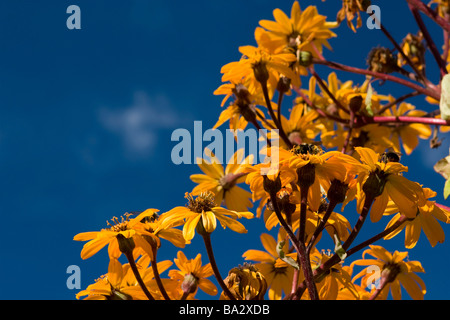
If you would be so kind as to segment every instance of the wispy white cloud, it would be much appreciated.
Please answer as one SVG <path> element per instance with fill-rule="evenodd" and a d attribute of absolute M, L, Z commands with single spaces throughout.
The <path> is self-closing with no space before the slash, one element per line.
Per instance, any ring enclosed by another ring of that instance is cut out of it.
<path fill-rule="evenodd" d="M 101 108 L 98 115 L 100 123 L 105 129 L 118 135 L 122 140 L 127 155 L 132 156 L 146 157 L 150 154 L 157 143 L 159 130 L 166 129 L 175 128 L 180 122 L 179 118 L 173 110 L 169 101 L 165 96 L 149 97 L 145 92 L 135 92 L 134 99 L 132 105 L 119 109 Z"/>

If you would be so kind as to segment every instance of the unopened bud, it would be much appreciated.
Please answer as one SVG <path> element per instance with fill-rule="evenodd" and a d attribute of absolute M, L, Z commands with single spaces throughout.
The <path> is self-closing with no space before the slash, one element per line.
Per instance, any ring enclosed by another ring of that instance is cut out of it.
<path fill-rule="evenodd" d="M 189 294 L 193 293 L 197 290 L 198 284 L 198 280 L 195 276 L 190 273 L 186 275 L 185 275 L 184 279 L 181 285 L 181 288 L 184 293 Z"/>
<path fill-rule="evenodd" d="M 350 110 L 354 113 L 356 113 L 361 109 L 363 100 L 362 96 L 358 95 L 356 96 L 355 96 L 350 99 L 349 106 Z"/>
<path fill-rule="evenodd" d="M 369 175 L 362 188 L 363 192 L 367 195 L 365 196 L 370 198 L 374 199 L 382 194 L 386 183 L 386 175 L 384 172 L 380 172 L 377 170 L 378 171 L 371 172 Z"/>
<path fill-rule="evenodd" d="M 280 93 L 284 93 L 289 91 L 291 82 L 291 80 L 285 76 L 281 75 L 279 80 L 277 84 L 277 89 Z"/>
<path fill-rule="evenodd" d="M 280 190 L 282 186 L 281 184 L 280 173 L 279 173 L 275 180 L 271 180 L 267 175 L 263 175 L 263 187 L 266 192 L 270 194 L 275 194 Z"/>
<path fill-rule="evenodd" d="M 297 54 L 297 58 L 300 65 L 304 67 L 308 67 L 312 64 L 312 60 L 313 56 L 312 56 L 311 52 L 305 51 L 299 51 Z"/>
<path fill-rule="evenodd" d="M 314 183 L 315 179 L 315 167 L 313 164 L 309 163 L 304 166 L 300 168 L 299 167 L 296 171 L 298 177 L 297 184 L 301 189 L 305 188 L 309 188 Z"/>
<path fill-rule="evenodd" d="M 133 239 L 131 238 L 127 238 L 120 233 L 116 236 L 118 242 L 119 248 L 119 250 L 123 253 L 128 254 L 126 253 L 131 253 L 135 247 L 135 244 Z"/>
<path fill-rule="evenodd" d="M 336 179 L 331 180 L 331 184 L 327 194 L 327 198 L 328 198 L 330 202 L 337 204 L 337 203 L 341 203 L 345 200 L 347 191 L 348 191 L 348 184 L 347 184 Z"/>
<path fill-rule="evenodd" d="M 265 64 L 260 62 L 254 65 L 253 68 L 255 79 L 259 82 L 263 84 L 265 84 L 269 78 L 269 73 Z"/>

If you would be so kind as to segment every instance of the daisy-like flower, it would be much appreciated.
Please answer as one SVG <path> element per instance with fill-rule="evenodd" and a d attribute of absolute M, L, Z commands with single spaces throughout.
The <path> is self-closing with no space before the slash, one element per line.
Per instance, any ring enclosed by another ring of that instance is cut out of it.
<path fill-rule="evenodd" d="M 298 177 L 297 183 L 301 188 L 308 188 L 308 204 L 313 211 L 317 211 L 319 207 L 321 199 L 322 189 L 327 192 L 333 179 L 344 181 L 349 172 L 359 171 L 359 165 L 355 159 L 338 151 L 333 151 L 325 152 L 319 147 L 309 144 L 303 144 L 285 152 L 290 153 L 290 156 L 284 156 L 279 158 L 287 158 L 286 163 L 288 163 L 290 168 L 295 169 Z"/>
<path fill-rule="evenodd" d="M 251 194 L 237 185 L 245 181 L 245 175 L 244 170 L 247 165 L 253 162 L 253 155 L 250 155 L 244 159 L 244 149 L 239 149 L 229 160 L 225 170 L 215 155 L 211 153 L 211 160 L 210 162 L 205 159 L 197 159 L 197 163 L 204 174 L 194 174 L 189 177 L 194 182 L 199 184 L 191 191 L 194 196 L 206 191 L 214 192 L 216 204 L 221 204 L 222 200 L 228 209 L 236 211 L 246 211 L 253 206 L 251 200 Z"/>
<path fill-rule="evenodd" d="M 283 115 L 281 118 L 281 123 L 284 130 L 287 136 L 293 145 L 299 145 L 303 143 L 312 143 L 322 128 L 322 124 L 314 123 L 318 116 L 317 112 L 313 110 L 307 110 L 307 107 L 303 104 L 296 104 L 292 109 L 288 120 Z M 286 144 L 281 138 L 280 142 L 280 146 L 284 148 L 288 148 Z"/>
<path fill-rule="evenodd" d="M 227 277 L 224 282 L 227 287 L 236 299 L 237 300 L 264 300 L 264 296 L 267 290 L 267 283 L 262 273 L 254 266 L 248 263 L 243 263 L 245 265 L 234 268 L 230 270 Z M 219 300 L 229 300 L 229 298 L 223 291 Z"/>
<path fill-rule="evenodd" d="M 355 295 L 357 294 L 356 288 L 354 286 L 351 280 L 351 275 L 347 271 L 347 269 L 343 268 L 341 264 L 335 264 L 327 273 L 323 274 L 321 278 L 316 283 L 319 294 L 320 300 L 336 300 L 341 289 L 345 288 Z M 313 269 L 318 268 L 322 264 L 329 260 L 332 255 L 330 251 L 326 252 L 323 250 L 320 254 L 317 250 L 314 254 L 314 258 L 311 259 Z M 308 294 L 307 292 L 304 294 Z"/>
<path fill-rule="evenodd" d="M 366 167 L 366 171 L 360 173 L 358 177 L 357 208 L 360 214 L 367 196 L 374 200 L 370 212 L 371 221 L 376 222 L 380 220 L 387 205 L 390 198 L 408 218 L 415 218 L 418 206 L 423 205 L 425 200 L 422 188 L 416 183 L 409 180 L 400 174 L 406 172 L 408 168 L 397 162 L 383 161 L 379 154 L 368 148 L 356 147 L 355 150 L 359 155 L 362 162 Z"/>
<path fill-rule="evenodd" d="M 296 60 L 296 56 L 291 53 L 270 54 L 266 49 L 252 46 L 243 46 L 238 49 L 243 56 L 239 61 L 229 63 L 223 66 L 221 70 L 223 82 L 229 81 L 236 83 L 243 82 L 248 83 L 248 89 L 251 94 L 256 94 L 260 89 L 262 85 L 267 85 L 270 97 L 276 88 L 281 74 L 292 80 L 293 84 L 299 85 L 299 79 L 288 65 Z"/>
<path fill-rule="evenodd" d="M 390 140 L 392 140 L 394 149 L 397 152 L 401 152 L 401 145 L 407 155 L 410 155 L 419 143 L 419 139 L 426 139 L 430 138 L 432 131 L 429 125 L 417 123 L 411 123 L 409 124 L 394 124 L 387 127 L 391 130 Z M 394 106 L 390 109 L 386 110 L 382 115 L 389 116 L 400 116 L 421 117 L 427 114 L 425 111 L 416 110 L 412 104 L 403 102 L 398 107 Z"/>
<path fill-rule="evenodd" d="M 258 23 L 268 31 L 268 38 L 263 44 L 269 47 L 275 52 L 281 52 L 287 48 L 293 48 L 295 53 L 299 50 L 312 52 L 314 56 L 315 49 L 322 53 L 322 46 L 332 49 L 327 40 L 337 35 L 329 29 L 337 27 L 337 23 L 326 21 L 326 16 L 320 15 L 315 6 L 308 6 L 303 12 L 297 0 L 292 6 L 290 19 L 281 9 L 274 9 L 273 14 L 275 21 L 266 20 L 262 20 Z"/>
<path fill-rule="evenodd" d="M 81 254 L 81 259 L 88 259 L 99 251 L 108 244 L 108 249 L 109 257 L 118 259 L 122 253 L 119 246 L 119 239 L 131 239 L 135 245 L 135 249 L 141 249 L 150 255 L 153 253 L 150 245 L 143 237 L 144 235 L 152 237 L 151 233 L 145 230 L 142 221 L 145 217 L 152 216 L 160 210 L 154 209 L 147 209 L 134 219 L 130 219 L 131 214 L 125 214 L 125 217 L 122 217 L 120 221 L 115 216 L 112 220 L 112 224 L 108 222 L 107 223 L 109 227 L 99 231 L 79 233 L 73 239 L 77 241 L 89 241 L 83 247 Z"/>
<path fill-rule="evenodd" d="M 179 248 L 185 248 L 185 241 L 182 234 L 181 230 L 175 228 L 175 226 L 166 222 L 164 214 L 159 216 L 155 213 L 151 216 L 146 216 L 142 221 L 141 229 L 149 233 L 141 236 L 151 245 L 154 250 L 158 249 L 161 245 L 161 238 L 166 240 L 170 242 L 175 246 Z"/>
<path fill-rule="evenodd" d="M 293 278 L 294 268 L 278 258 L 280 257 L 277 252 L 277 243 L 271 235 L 263 233 L 260 237 L 263 246 L 266 251 L 256 250 L 248 250 L 243 254 L 244 260 L 258 261 L 255 266 L 263 275 L 267 282 L 267 285 L 269 289 L 268 296 L 270 300 L 280 300 L 283 294 L 288 294 L 291 290 Z M 281 228 L 278 234 L 278 242 L 286 239 L 286 232 Z M 285 253 L 289 252 L 289 244 L 287 240 L 282 248 Z M 286 256 L 296 259 L 296 253 L 286 254 Z"/>
<path fill-rule="evenodd" d="M 250 219 L 253 218 L 253 213 L 245 211 L 246 212 L 239 212 L 226 209 L 216 205 L 213 192 L 203 192 L 194 199 L 192 194 L 186 193 L 186 198 L 188 199 L 188 203 L 186 207 L 177 206 L 164 214 L 164 220 L 166 223 L 175 225 L 184 224 L 182 232 L 187 244 L 190 243 L 195 234 L 196 228 L 200 228 L 201 232 L 211 233 L 216 229 L 218 219 L 224 229 L 227 227 L 236 232 L 241 233 L 246 233 L 247 231 L 243 225 L 235 219 L 244 218 Z"/>
<path fill-rule="evenodd" d="M 428 199 L 436 197 L 436 192 L 435 192 L 428 188 L 423 188 L 426 203 L 422 206 L 418 207 L 417 215 L 414 219 L 405 221 L 401 226 L 384 238 L 385 239 L 391 239 L 404 229 L 405 229 L 405 246 L 407 249 L 411 249 L 415 247 L 420 237 L 422 229 L 433 248 L 438 243 L 442 243 L 445 239 L 445 234 L 439 221 L 449 224 L 450 222 L 450 212 L 446 208 L 442 208 L 435 204 L 436 202 Z M 392 201 L 389 201 L 386 209 L 385 214 L 390 214 L 397 213 L 391 220 L 387 226 L 386 229 L 395 224 L 402 215 L 402 213 Z"/>
<path fill-rule="evenodd" d="M 232 96 L 236 99 L 224 110 L 221 113 L 218 120 L 214 126 L 213 129 L 217 128 L 227 121 L 229 121 L 229 126 L 231 130 L 245 129 L 248 123 L 255 123 L 258 116 L 264 118 L 264 113 L 255 106 L 258 105 L 264 105 L 264 102 L 261 100 L 262 92 L 258 94 L 251 94 L 247 88 L 246 84 L 242 81 L 236 83 L 232 82 L 223 84 L 213 92 L 216 95 L 225 95 L 221 105 L 222 107 L 228 99 Z"/>
<path fill-rule="evenodd" d="M 338 294 L 335 300 L 369 300 L 373 293 L 375 289 L 375 284 L 371 289 L 371 291 L 365 290 L 367 289 L 357 284 L 352 282 L 352 286 L 340 286 Z M 349 266 L 342 266 L 342 269 L 352 278 L 353 268 Z M 381 299 L 378 296 L 377 299 Z"/>
<path fill-rule="evenodd" d="M 401 300 L 401 286 L 403 286 L 407 293 L 415 300 L 423 300 L 426 291 L 426 287 L 422 279 L 415 273 L 420 272 L 425 272 L 419 261 L 403 261 L 408 257 L 408 252 L 400 252 L 396 251 L 392 254 L 380 246 L 370 245 L 370 249 L 365 250 L 362 255 L 362 260 L 353 261 L 352 265 L 367 266 L 371 266 L 364 269 L 351 280 L 354 281 L 362 277 L 361 282 L 362 287 L 366 287 L 369 281 L 374 277 L 374 267 L 378 267 L 380 271 L 378 275 L 379 283 L 379 296 L 385 300 L 390 290 L 394 300 Z M 366 254 L 372 255 L 375 259 L 365 259 Z"/>
<path fill-rule="evenodd" d="M 179 270 L 169 270 L 169 277 L 178 281 L 181 282 L 181 290 L 187 295 L 191 293 L 193 297 L 199 288 L 206 293 L 213 296 L 218 293 L 216 286 L 207 278 L 213 275 L 213 270 L 210 263 L 202 266 L 201 258 L 201 254 L 198 254 L 195 259 L 188 260 L 184 253 L 178 250 L 177 257 L 174 261 Z"/>
<path fill-rule="evenodd" d="M 77 293 L 76 298 L 80 300 L 80 297 L 86 296 L 83 300 L 148 300 L 148 299 L 138 283 L 128 263 L 123 265 L 116 259 L 110 259 L 107 274 L 103 275 L 85 289 Z M 145 273 L 146 284 L 150 287 L 154 287 L 154 291 L 150 288 L 152 295 L 156 298 L 162 298 L 160 295 L 156 285 L 151 285 L 153 278 L 153 270 L 147 269 L 148 263 L 142 262 L 146 259 L 143 256 L 137 263 L 140 272 Z M 172 262 L 167 260 L 168 261 L 162 261 L 157 264 L 159 271 L 163 272 L 169 268 L 172 264 Z"/>

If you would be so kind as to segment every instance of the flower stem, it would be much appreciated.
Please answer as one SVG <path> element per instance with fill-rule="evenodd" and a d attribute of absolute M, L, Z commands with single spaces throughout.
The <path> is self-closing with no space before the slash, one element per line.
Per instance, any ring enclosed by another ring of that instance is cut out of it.
<path fill-rule="evenodd" d="M 441 17 L 438 13 L 434 11 L 420 0 L 407 0 L 408 4 L 421 11 L 430 18 L 436 23 L 444 29 L 450 32 L 450 22 Z"/>
<path fill-rule="evenodd" d="M 265 82 L 260 82 L 265 100 L 269 113 L 279 131 L 280 136 L 284 141 L 290 150 L 291 147 L 292 149 L 292 143 L 291 143 L 283 129 L 281 124 L 281 120 L 277 118 L 273 110 L 267 87 L 267 81 Z"/>
<path fill-rule="evenodd" d="M 306 286 L 308 290 L 311 300 L 319 300 L 318 292 L 315 284 L 309 256 L 306 251 L 304 243 L 298 240 L 282 216 L 278 206 L 276 196 L 276 192 L 271 192 L 270 197 L 275 212 L 282 226 L 286 231 L 294 247 L 297 251 L 298 256 L 300 261 L 301 268 L 302 268 L 305 279 Z"/>
<path fill-rule="evenodd" d="M 372 71 L 344 65 L 342 64 L 326 60 L 313 59 L 313 63 L 325 65 L 333 69 L 359 74 L 370 76 L 383 80 L 398 83 L 405 86 L 420 92 L 437 100 L 440 100 L 440 96 L 439 92 L 421 86 L 417 84 L 401 78 L 387 74 Z"/>
<path fill-rule="evenodd" d="M 309 70 L 314 77 L 316 79 L 320 86 L 332 100 L 336 105 L 339 109 L 348 114 L 349 114 L 349 110 L 348 110 L 342 106 L 342 105 L 337 99 L 317 73 L 315 71 L 313 67 L 311 66 L 309 69 Z"/>
<path fill-rule="evenodd" d="M 426 41 L 428 46 L 434 57 L 440 69 L 441 73 L 442 76 L 446 74 L 447 74 L 446 65 L 439 52 L 429 32 L 424 23 L 416 6 L 414 5 L 409 1 L 409 7 L 422 33 Z"/>
<path fill-rule="evenodd" d="M 209 260 L 215 276 L 220 286 L 224 292 L 229 298 L 231 300 L 236 300 L 236 299 L 225 284 L 221 276 L 217 266 L 213 251 L 210 237 L 210 233 L 205 232 L 202 236 L 204 241 L 208 256 Z"/>
<path fill-rule="evenodd" d="M 300 218 L 299 231 L 298 238 L 301 243 L 305 243 L 305 239 L 306 219 L 307 203 L 307 199 L 309 187 L 302 187 L 304 188 L 300 188 Z"/>
<path fill-rule="evenodd" d="M 374 293 L 370 296 L 369 300 L 375 300 L 378 296 L 380 293 L 385 287 L 389 282 L 388 283 L 387 278 L 382 277 L 379 284 Z"/>
<path fill-rule="evenodd" d="M 393 101 L 388 103 L 381 108 L 378 112 L 375 113 L 378 115 L 380 115 L 385 111 L 389 109 L 395 105 L 404 101 L 409 98 L 419 95 L 420 95 L 420 93 L 416 91 L 411 92 L 402 96 L 401 96 Z"/>
<path fill-rule="evenodd" d="M 171 300 L 166 291 L 161 280 L 157 265 L 156 258 L 157 249 L 153 250 L 153 257 L 151 261 L 151 265 L 156 282 L 161 293 L 165 300 Z"/>
<path fill-rule="evenodd" d="M 356 237 L 359 233 L 363 225 L 373 203 L 374 199 L 366 194 L 366 197 L 363 208 L 361 212 L 360 216 L 355 225 L 352 231 L 347 239 L 342 246 L 344 250 L 347 250 L 355 239 Z"/>
<path fill-rule="evenodd" d="M 390 233 L 394 231 L 399 227 L 406 221 L 411 219 L 406 218 L 406 216 L 401 216 L 393 225 L 378 234 L 359 244 L 355 246 L 348 250 L 347 251 L 347 256 L 349 256 L 375 242 L 390 234 Z"/>
<path fill-rule="evenodd" d="M 377 116 L 371 117 L 364 116 L 356 118 L 356 122 L 354 127 L 359 127 L 364 126 L 371 123 L 419 123 L 431 125 L 435 125 L 450 126 L 450 120 L 446 120 L 442 119 L 427 117 L 422 117 L 400 116 Z"/>
<path fill-rule="evenodd" d="M 184 292 L 181 298 L 179 299 L 182 300 L 186 300 L 188 295 L 191 293 L 187 292 Z"/>
<path fill-rule="evenodd" d="M 133 256 L 131 252 L 124 252 L 125 255 L 129 263 L 135 277 L 142 290 L 149 300 L 155 300 L 154 298 L 148 290 L 141 277 L 134 260 Z"/>
<path fill-rule="evenodd" d="M 324 229 L 326 224 L 334 209 L 337 204 L 336 202 L 331 201 L 328 205 L 327 210 L 316 229 L 309 242 L 307 248 L 307 253 L 309 254 L 313 246 L 315 241 L 319 235 L 323 230 Z"/>

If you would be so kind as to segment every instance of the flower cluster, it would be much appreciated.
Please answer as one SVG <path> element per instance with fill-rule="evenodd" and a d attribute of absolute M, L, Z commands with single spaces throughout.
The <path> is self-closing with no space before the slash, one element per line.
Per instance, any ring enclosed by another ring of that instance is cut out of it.
<path fill-rule="evenodd" d="M 108 272 L 76 295 L 88 299 L 157 299 L 174 300 L 195 299 L 198 289 L 224 300 L 303 299 L 401 299 L 401 286 L 412 299 L 423 299 L 426 292 L 425 282 L 415 273 L 425 272 L 420 262 L 406 260 L 409 251 L 390 252 L 374 242 L 392 240 L 405 230 L 404 249 L 411 249 L 418 243 L 422 229 L 432 248 L 445 240 L 445 234 L 441 224 L 450 224 L 450 208 L 432 200 L 438 193 L 408 176 L 408 167 L 402 164 L 402 155 L 411 156 L 421 140 L 430 139 L 430 145 L 437 148 L 438 125 L 441 134 L 447 131 L 450 123 L 433 110 L 421 111 L 409 99 L 423 94 L 431 109 L 441 95 L 440 87 L 425 76 L 425 52 L 431 41 L 426 30 L 409 34 L 398 44 L 383 26 L 383 30 L 398 52 L 379 46 L 368 53 L 367 70 L 350 67 L 326 59 L 331 40 L 337 37 L 335 31 L 344 19 L 355 34 L 370 1 L 344 1 L 335 21 L 330 21 L 313 6 L 302 8 L 295 0 L 289 16 L 278 8 L 273 11 L 274 20 L 261 20 L 254 33 L 256 44 L 239 47 L 240 58 L 221 67 L 222 83 L 213 94 L 224 96 L 221 106 L 228 105 L 220 114 L 214 128 L 218 128 L 228 121 L 229 129 L 238 130 L 252 126 L 256 129 L 279 130 L 277 137 L 266 135 L 267 146 L 260 151 L 268 161 L 254 162 L 255 155 L 245 156 L 245 149 L 238 149 L 224 167 L 209 149 L 209 159 L 196 159 L 201 172 L 189 176 L 195 186 L 186 195 L 185 205 L 171 207 L 160 215 L 156 208 L 114 219 L 101 231 L 80 233 L 73 240 L 87 241 L 81 252 L 81 259 L 88 259 L 107 246 L 109 261 Z M 230 270 L 224 279 L 215 259 L 211 237 L 218 225 L 237 233 L 248 233 L 244 219 L 261 219 L 264 230 L 259 236 L 264 250 L 241 248 L 245 263 Z M 181 250 L 190 244 L 196 234 L 203 239 L 210 263 L 202 266 L 201 255 L 189 260 L 182 251 L 177 251 L 174 270 L 172 260 L 157 262 L 158 251 L 165 250 L 164 240 Z M 390 81 L 415 90 L 399 97 L 374 90 L 377 80 Z M 360 85 L 349 79 L 340 80 L 334 70 L 323 80 L 315 69 L 316 64 L 364 76 Z M 449 43 L 445 43 L 442 55 L 435 56 L 438 65 L 450 66 Z M 368 223 L 382 227 L 376 236 L 365 236 L 362 227 Z M 448 18 L 448 1 L 433 1 L 439 5 L 439 15 Z M 362 259 L 348 260 L 363 248 Z M 282 106 L 290 97 L 292 106 L 283 110 Z M 213 276 L 221 290 L 208 278 Z M 160 276 L 168 269 L 166 279 Z M 419 9 L 412 6 L 412 13 Z"/>

